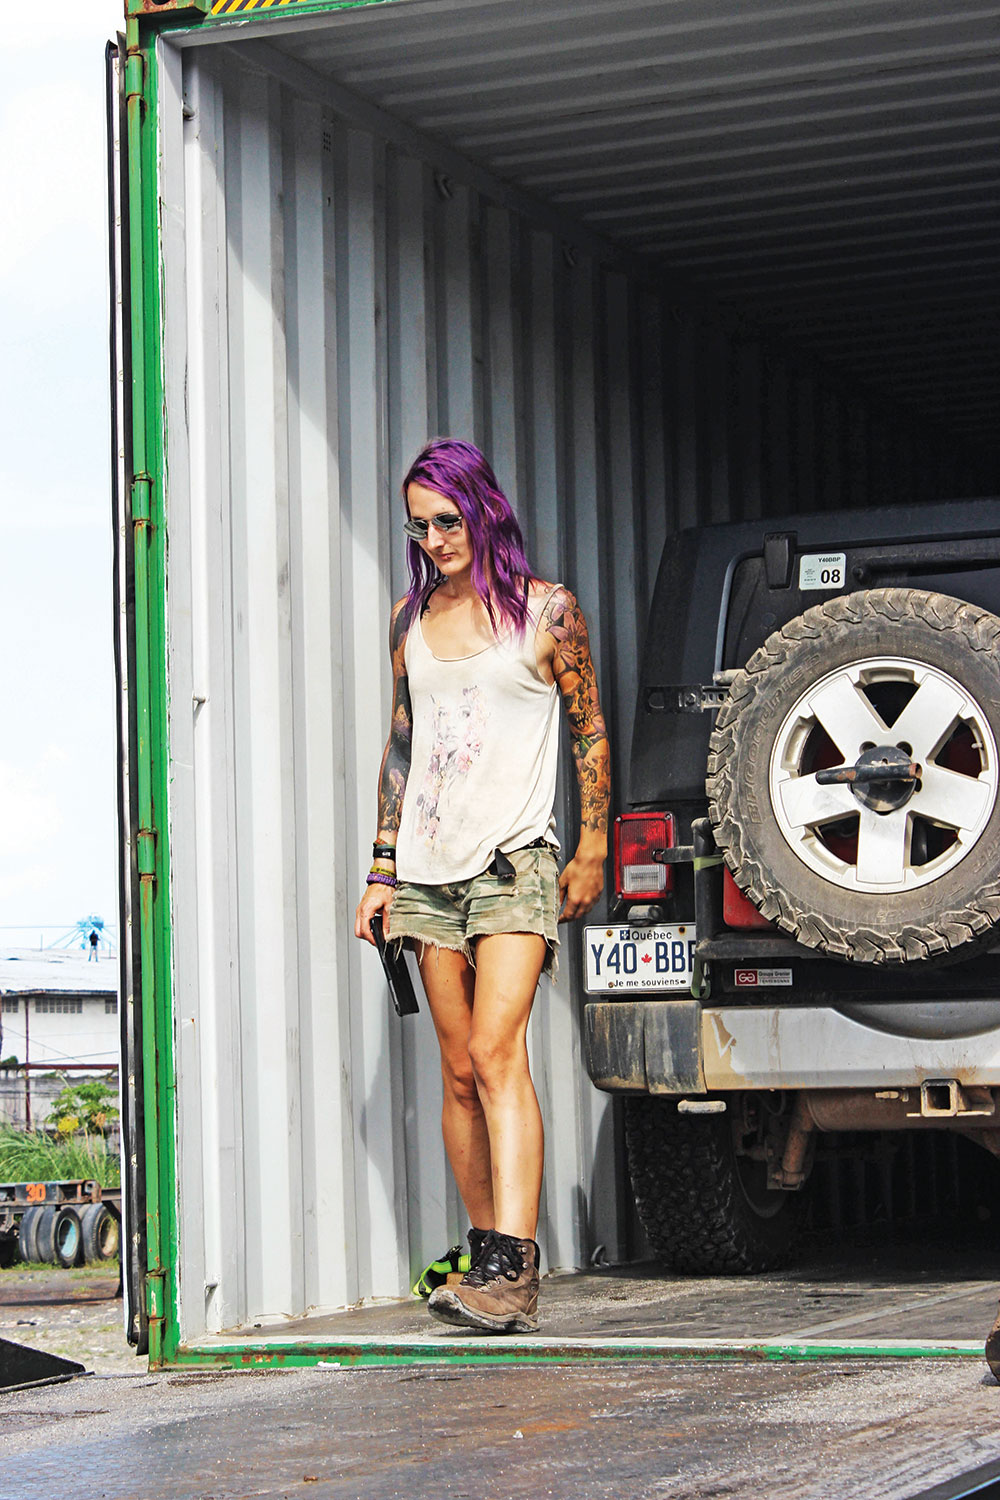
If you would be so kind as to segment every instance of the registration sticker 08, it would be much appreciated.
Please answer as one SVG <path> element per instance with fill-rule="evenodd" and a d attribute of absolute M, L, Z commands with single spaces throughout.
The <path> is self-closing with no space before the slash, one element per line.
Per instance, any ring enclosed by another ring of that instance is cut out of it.
<path fill-rule="evenodd" d="M 692 979 L 696 933 L 693 924 L 670 924 L 652 927 L 624 926 L 586 927 L 584 934 L 586 989 L 589 993 L 604 993 L 622 990 L 689 990 Z"/>
<path fill-rule="evenodd" d="M 799 561 L 799 591 L 842 590 L 846 587 L 846 554 L 841 552 L 828 552 L 830 553 L 803 555 Z"/>

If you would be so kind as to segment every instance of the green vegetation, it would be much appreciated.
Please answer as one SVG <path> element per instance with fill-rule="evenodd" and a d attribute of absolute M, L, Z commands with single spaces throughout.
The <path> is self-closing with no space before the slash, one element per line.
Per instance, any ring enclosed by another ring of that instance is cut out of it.
<path fill-rule="evenodd" d="M 66 1085 L 52 1103 L 48 1116 L 49 1120 L 55 1121 L 62 1134 L 69 1135 L 81 1129 L 85 1132 L 100 1132 L 110 1122 L 118 1118 L 119 1110 L 114 1102 L 118 1096 L 116 1087 L 103 1078 Z"/>
<path fill-rule="evenodd" d="M 47 1181 L 81 1178 L 97 1180 L 103 1188 L 120 1186 L 120 1165 L 117 1151 L 110 1151 L 102 1134 L 81 1133 L 57 1139 L 35 1132 L 27 1132 L 10 1127 L 0 1127 L 0 1182 Z"/>

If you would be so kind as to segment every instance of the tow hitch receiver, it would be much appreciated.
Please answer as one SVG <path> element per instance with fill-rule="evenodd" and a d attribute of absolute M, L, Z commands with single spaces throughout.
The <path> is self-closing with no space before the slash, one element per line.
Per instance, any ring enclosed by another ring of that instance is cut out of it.
<path fill-rule="evenodd" d="M 971 1115 L 976 1116 L 992 1116 L 995 1112 L 995 1104 L 992 1091 L 984 1086 L 964 1085 L 953 1079 L 940 1080 L 928 1080 L 921 1084 L 919 1111 L 907 1111 L 911 1117 L 935 1118 L 946 1118 Z"/>

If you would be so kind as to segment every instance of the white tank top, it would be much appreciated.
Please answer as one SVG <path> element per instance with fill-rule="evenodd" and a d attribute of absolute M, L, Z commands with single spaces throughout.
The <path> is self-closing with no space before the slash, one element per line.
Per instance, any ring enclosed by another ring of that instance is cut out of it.
<path fill-rule="evenodd" d="M 404 649 L 412 714 L 411 762 L 403 802 L 396 858 L 398 879 L 412 883 L 438 885 L 464 880 L 485 872 L 498 848 L 505 852 L 522 847 L 543 836 L 556 848 L 554 805 L 558 755 L 559 709 L 557 685 L 545 681 L 538 670 L 535 640 L 538 619 L 552 591 L 529 601 L 529 619 L 523 638 L 509 631 L 492 645 L 463 659 L 440 659 L 432 655 L 418 618 L 408 631 Z"/>

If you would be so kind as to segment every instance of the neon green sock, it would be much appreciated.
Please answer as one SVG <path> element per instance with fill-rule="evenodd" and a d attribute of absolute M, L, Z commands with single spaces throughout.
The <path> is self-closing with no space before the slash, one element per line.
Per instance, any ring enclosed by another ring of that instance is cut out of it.
<path fill-rule="evenodd" d="M 455 1272 L 465 1273 L 470 1269 L 471 1261 L 469 1253 L 462 1251 L 458 1244 L 448 1250 L 443 1257 L 432 1262 L 420 1273 L 412 1289 L 413 1294 L 427 1299 L 437 1287 L 445 1284 L 448 1275 Z"/>

